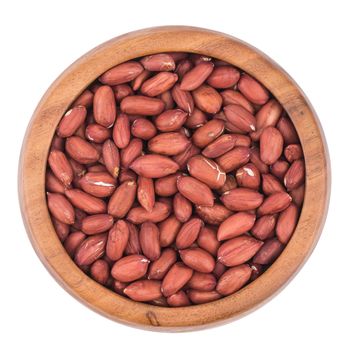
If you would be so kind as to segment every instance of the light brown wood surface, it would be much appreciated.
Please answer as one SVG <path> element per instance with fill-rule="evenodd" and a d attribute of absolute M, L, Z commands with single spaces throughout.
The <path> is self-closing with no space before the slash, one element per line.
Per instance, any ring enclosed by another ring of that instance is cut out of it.
<path fill-rule="evenodd" d="M 19 194 L 23 219 L 33 246 L 45 266 L 59 283 L 74 297 L 102 315 L 119 322 L 149 329 L 177 331 L 196 329 L 219 324 L 238 318 L 257 308 L 270 299 L 286 285 L 302 266 L 312 251 L 320 235 L 326 215 L 329 200 L 330 184 L 330 174 L 327 147 L 319 121 L 309 102 L 294 81 L 274 62 L 256 49 L 230 36 L 221 33 L 193 27 L 172 26 L 146 29 L 127 34 L 113 39 L 92 50 L 74 63 L 54 82 L 43 97 L 35 111 L 27 130 L 23 145 L 19 169 Z M 165 308 L 134 302 L 122 297 L 98 284 L 82 272 L 67 255 L 55 232 L 50 219 L 45 198 L 45 177 L 46 161 L 50 144 L 59 120 L 72 102 L 91 82 L 108 69 L 120 63 L 140 56 L 167 51 L 180 51 L 204 54 L 226 61 L 242 69 L 263 83 L 285 108 L 294 123 L 300 138 L 304 152 L 306 165 L 306 190 L 304 204 L 297 228 L 292 238 L 281 255 L 271 267 L 260 277 L 235 294 L 214 302 L 202 305 L 178 308 Z"/>

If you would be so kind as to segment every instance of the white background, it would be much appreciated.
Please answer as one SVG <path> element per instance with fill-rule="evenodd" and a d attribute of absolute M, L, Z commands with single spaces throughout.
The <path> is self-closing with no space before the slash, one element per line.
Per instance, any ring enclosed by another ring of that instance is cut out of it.
<path fill-rule="evenodd" d="M 349 225 L 349 140 L 350 53 L 349 46 L 350 23 L 346 6 L 349 1 L 203 1 L 178 0 L 156 1 L 147 0 L 101 1 L 12 1 L 1 1 L 0 10 L 1 59 L 0 70 L 0 96 L 1 100 L 0 127 L 1 156 L 0 183 L 1 228 L 0 237 L 0 321 L 0 349 L 34 348 L 39 349 L 90 349 L 105 348 L 174 349 L 194 347 L 198 349 L 226 348 L 243 349 L 279 349 L 316 348 L 349 349 L 349 314 L 350 310 L 349 263 L 350 234 Z M 206 27 L 231 34 L 259 48 L 275 60 L 298 82 L 314 105 L 326 134 L 332 162 L 332 197 L 328 218 L 320 241 L 312 256 L 302 270 L 286 289 L 261 309 L 236 322 L 205 331 L 177 334 L 148 332 L 120 325 L 98 315 L 79 303 L 64 291 L 47 272 L 35 254 L 26 235 L 19 211 L 17 195 L 17 165 L 23 135 L 35 106 L 51 82 L 71 63 L 93 47 L 115 36 L 140 28 L 168 24 L 182 24 Z"/>

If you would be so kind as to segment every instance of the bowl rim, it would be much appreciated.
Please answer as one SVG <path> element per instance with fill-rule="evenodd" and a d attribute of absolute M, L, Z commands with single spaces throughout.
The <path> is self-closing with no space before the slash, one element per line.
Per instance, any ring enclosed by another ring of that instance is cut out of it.
<path fill-rule="evenodd" d="M 19 165 L 18 181 L 20 206 L 25 227 L 34 249 L 44 265 L 62 287 L 78 300 L 95 311 L 115 321 L 141 328 L 164 331 L 180 331 L 198 329 L 223 323 L 243 316 L 261 306 L 279 292 L 296 274 L 312 252 L 319 238 L 326 218 L 330 193 L 330 163 L 326 141 L 316 113 L 300 88 L 280 66 L 254 47 L 226 34 L 202 28 L 183 26 L 163 26 L 139 30 L 116 37 L 91 50 L 68 67 L 53 83 L 45 93 L 34 112 L 24 137 Z M 79 269 L 65 251 L 54 230 L 46 204 L 45 193 L 45 177 L 46 161 L 51 141 L 59 121 L 72 102 L 88 85 L 109 68 L 131 59 L 160 52 L 176 52 L 176 51 L 202 54 L 226 61 L 240 68 L 260 81 L 284 107 L 293 122 L 298 133 L 304 152 L 306 168 L 305 196 L 302 212 L 296 229 L 290 241 L 280 256 L 263 275 L 232 295 L 206 304 L 176 308 L 167 308 L 135 302 L 118 295 L 97 283 Z"/>

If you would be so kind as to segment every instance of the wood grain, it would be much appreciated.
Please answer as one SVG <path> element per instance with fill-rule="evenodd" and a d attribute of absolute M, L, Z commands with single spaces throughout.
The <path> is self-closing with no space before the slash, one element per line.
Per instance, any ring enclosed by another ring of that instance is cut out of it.
<path fill-rule="evenodd" d="M 320 235 L 326 216 L 329 199 L 330 185 L 330 171 L 326 142 L 316 115 L 303 93 L 293 80 L 274 62 L 256 49 L 228 35 L 200 28 L 176 26 L 146 29 L 127 34 L 113 39 L 92 50 L 74 63 L 59 77 L 46 92 L 35 111 L 27 130 L 22 149 L 19 170 L 19 194 L 23 219 L 33 246 L 43 263 L 58 282 L 73 296 L 94 310 L 113 320 L 138 327 L 156 330 L 179 331 L 196 329 L 215 325 L 238 318 L 257 308 L 270 299 L 286 285 L 302 266 L 312 251 Z M 306 190 L 304 204 L 299 223 L 291 240 L 279 258 L 262 276 L 235 294 L 208 304 L 179 308 L 164 308 L 134 302 L 120 296 L 98 284 L 83 273 L 68 256 L 57 237 L 51 222 L 45 200 L 45 175 L 46 161 L 50 144 L 59 120 L 72 102 L 88 85 L 109 68 L 133 58 L 154 53 L 169 51 L 183 51 L 208 55 L 228 62 L 240 68 L 259 80 L 266 86 L 285 108 L 294 123 L 300 138 L 304 152 L 306 164 Z"/>

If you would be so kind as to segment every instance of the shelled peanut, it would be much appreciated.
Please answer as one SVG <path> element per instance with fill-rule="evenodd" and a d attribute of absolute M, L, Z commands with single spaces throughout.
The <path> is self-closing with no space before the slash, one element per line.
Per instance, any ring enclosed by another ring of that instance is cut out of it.
<path fill-rule="evenodd" d="M 79 267 L 99 283 L 132 300 L 163 306 L 184 306 L 209 302 L 234 293 L 263 273 L 281 253 L 295 230 L 304 198 L 304 180 L 305 174 L 303 152 L 295 128 L 278 101 L 255 79 L 228 63 L 202 55 L 182 53 L 160 53 L 120 64 L 101 75 L 93 84 L 80 95 L 60 121 L 49 152 L 46 180 L 47 200 L 54 227 L 67 252 Z"/>

